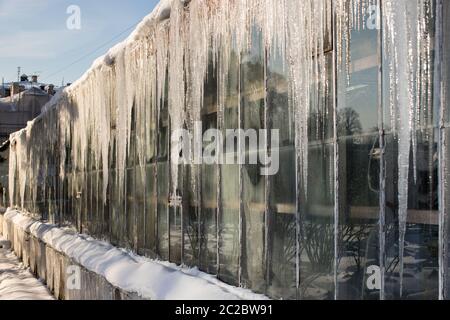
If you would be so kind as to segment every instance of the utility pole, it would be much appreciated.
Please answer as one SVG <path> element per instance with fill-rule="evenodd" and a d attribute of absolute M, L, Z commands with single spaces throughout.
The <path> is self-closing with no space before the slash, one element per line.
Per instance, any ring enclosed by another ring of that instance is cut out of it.
<path fill-rule="evenodd" d="M 21 71 L 21 67 L 19 65 L 18 70 L 17 76 L 18 74 L 17 78 L 17 81 L 20 82 Z"/>

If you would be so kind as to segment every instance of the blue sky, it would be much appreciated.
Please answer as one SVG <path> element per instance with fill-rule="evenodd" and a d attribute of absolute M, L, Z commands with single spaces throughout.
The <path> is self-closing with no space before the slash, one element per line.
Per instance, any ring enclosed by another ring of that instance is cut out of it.
<path fill-rule="evenodd" d="M 42 81 L 60 85 L 63 79 L 67 82 L 73 82 L 83 74 L 97 57 L 105 53 L 108 49 L 128 36 L 132 32 L 132 27 L 149 14 L 159 1 L 154 0 L 8 0 L 0 0 L 0 82 L 2 77 L 7 81 L 14 81 L 17 77 L 17 67 L 21 66 L 22 72 L 27 74 L 38 73 Z M 72 5 L 77 5 L 81 10 L 81 30 L 69 30 L 66 23 L 68 19 L 67 8 Z M 82 58 L 82 60 L 69 67 L 73 63 Z M 99 50 L 92 54 L 95 49 Z"/>

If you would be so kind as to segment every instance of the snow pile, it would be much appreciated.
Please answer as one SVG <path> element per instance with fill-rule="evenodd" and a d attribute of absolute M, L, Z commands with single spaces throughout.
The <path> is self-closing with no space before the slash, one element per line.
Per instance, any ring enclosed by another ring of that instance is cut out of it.
<path fill-rule="evenodd" d="M 62 229 L 50 224 L 41 223 L 15 210 L 8 209 L 4 219 L 10 221 L 18 227 L 42 240 L 48 245 L 66 255 L 85 268 L 102 276 L 113 285 L 127 292 L 138 293 L 142 298 L 158 300 L 239 300 L 268 299 L 262 295 L 255 294 L 248 290 L 227 285 L 210 275 L 201 272 L 197 269 L 190 269 L 179 267 L 171 263 L 156 261 L 137 256 L 129 252 L 115 247 L 108 243 L 96 240 L 90 237 L 78 234 L 68 229 Z"/>
<path fill-rule="evenodd" d="M 26 269 L 22 265 L 14 254 L 14 253 L 0 247 L 0 300 L 53 300 L 52 296 L 41 282 L 33 277 L 33 275 Z M 5 241 L 0 237 L 0 244 Z"/>

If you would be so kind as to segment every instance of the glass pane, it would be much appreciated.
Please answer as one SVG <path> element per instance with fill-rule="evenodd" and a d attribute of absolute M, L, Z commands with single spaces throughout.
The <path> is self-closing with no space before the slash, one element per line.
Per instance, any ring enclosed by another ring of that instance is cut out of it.
<path fill-rule="evenodd" d="M 190 165 L 185 167 L 184 196 L 183 213 L 183 236 L 184 238 L 183 263 L 189 266 L 199 266 L 199 252 L 200 254 L 199 243 L 200 234 L 199 223 L 200 209 L 198 201 L 200 197 L 198 189 L 193 186 L 198 186 L 199 174 L 199 165 Z"/>
<path fill-rule="evenodd" d="M 445 215 L 443 220 L 444 224 L 444 232 L 442 240 L 443 244 L 447 246 L 446 249 L 444 246 L 443 259 L 443 265 L 442 265 L 445 276 L 443 280 L 444 290 L 443 294 L 445 299 L 448 300 L 450 299 L 450 278 L 449 274 L 450 270 L 450 238 L 449 240 L 450 232 L 450 218 L 449 214 L 450 204 L 450 185 L 448 182 L 450 178 L 450 174 L 447 170 L 443 175 L 442 180 L 446 182 L 442 184 L 442 193 L 445 194 L 442 205 L 446 208 L 443 211 Z M 442 131 L 445 136 L 445 141 L 443 146 L 443 154 L 441 155 L 443 160 L 441 164 L 447 168 L 450 168 L 450 129 L 448 126 Z"/>
<path fill-rule="evenodd" d="M 417 181 L 414 182 L 413 162 L 411 158 L 407 227 L 405 239 L 403 261 L 404 267 L 402 292 L 402 298 L 417 299 L 436 299 L 438 295 L 438 207 L 436 150 L 432 133 L 429 138 L 421 137 L 418 141 L 417 166 Z M 400 272 L 399 241 L 398 202 L 397 194 L 398 164 L 398 140 L 390 133 L 386 138 L 387 152 L 392 155 L 387 157 L 386 188 L 386 245 L 385 249 L 386 259 L 386 277 L 385 282 L 386 298 L 391 299 L 400 298 Z"/>
<path fill-rule="evenodd" d="M 338 109 L 339 163 L 339 209 L 340 227 L 338 276 L 339 280 L 338 299 L 379 299 L 379 288 L 369 288 L 366 284 L 366 276 L 370 266 L 379 267 L 379 230 L 378 226 L 379 218 L 379 183 L 380 153 L 378 127 L 379 93 L 378 31 L 366 29 L 352 32 L 350 45 L 351 55 L 350 74 L 341 75 L 339 85 L 340 98 Z"/>
<path fill-rule="evenodd" d="M 217 193 L 218 185 L 218 164 L 203 164 L 201 167 L 201 198 L 202 202 L 200 220 L 200 269 L 211 274 L 217 274 Z M 218 129 L 217 116 L 217 75 L 212 62 L 212 56 L 210 53 L 209 58 L 209 65 L 208 76 L 204 87 L 205 95 L 202 119 L 203 129 L 203 133 L 210 129 Z M 203 151 L 212 142 L 203 143 Z"/>
<path fill-rule="evenodd" d="M 384 250 L 386 257 L 385 292 L 386 299 L 437 299 L 439 295 L 439 222 L 438 169 L 438 134 L 436 127 L 439 121 L 438 110 L 433 109 L 431 94 L 434 88 L 426 88 L 428 82 L 422 78 L 415 94 L 419 103 L 413 134 L 416 139 L 416 152 L 410 147 L 408 181 L 408 196 L 405 239 L 403 243 L 400 242 L 401 234 L 399 224 L 399 152 L 399 134 L 391 128 L 392 119 L 388 108 L 385 112 L 386 152 L 386 242 Z M 385 106 L 389 107 L 389 79 L 384 79 L 383 97 Z M 388 69 L 388 61 L 383 61 L 383 70 Z M 425 72 L 420 64 L 418 70 L 421 74 Z M 432 29 L 429 41 L 434 42 Z M 399 256 L 403 246 L 403 257 Z M 401 274 L 401 268 L 403 264 L 403 278 Z"/>
<path fill-rule="evenodd" d="M 146 171 L 146 187 L 145 216 L 145 255 L 154 258 L 156 253 L 156 219 L 157 197 L 155 179 L 155 167 L 154 163 L 147 166 Z"/>
<path fill-rule="evenodd" d="M 146 213 L 145 208 L 145 203 L 146 197 L 145 191 L 146 174 L 144 166 L 137 165 L 135 171 L 136 169 L 136 178 L 135 182 L 136 186 L 135 188 L 136 194 L 135 198 L 135 202 L 136 240 L 137 250 L 139 254 L 144 254 L 145 240 L 145 217 Z"/>
<path fill-rule="evenodd" d="M 269 61 L 268 66 L 268 111 L 271 116 L 271 129 L 279 130 L 280 141 L 279 146 L 279 160 L 280 166 L 277 174 L 271 177 L 271 187 L 269 199 L 270 207 L 270 212 L 268 224 L 269 234 L 268 252 L 269 257 L 268 266 L 268 294 L 273 298 L 292 299 L 297 298 L 296 273 L 296 227 L 296 168 L 293 133 L 294 129 L 292 116 L 289 110 L 287 73 L 283 66 L 284 60 L 279 56 L 273 55 Z"/>
<path fill-rule="evenodd" d="M 325 78 L 325 83 L 312 83 L 313 92 L 317 92 L 318 104 L 310 106 L 308 161 L 308 188 L 306 193 L 301 183 L 300 202 L 299 206 L 300 240 L 300 274 L 299 299 L 334 299 L 334 258 L 335 254 L 334 245 L 335 228 L 334 223 L 334 181 L 333 104 L 332 83 L 333 79 L 332 72 L 332 54 L 325 56 L 326 69 L 330 72 Z"/>
<path fill-rule="evenodd" d="M 82 213 L 82 224 L 83 232 L 87 234 L 89 234 L 90 230 L 91 217 L 92 213 L 92 175 L 90 171 L 85 174 L 86 178 L 86 195 L 84 200 L 85 202 L 85 209 Z"/>
<path fill-rule="evenodd" d="M 98 204 L 99 204 L 98 200 L 99 196 L 98 182 L 98 171 L 94 170 L 91 174 L 92 178 L 91 182 L 92 182 L 91 190 L 92 194 L 91 197 L 91 213 L 89 229 L 90 229 L 89 234 L 93 235 L 97 235 L 98 221 Z"/>
<path fill-rule="evenodd" d="M 239 219 L 240 201 L 239 186 L 240 184 L 239 165 L 226 164 L 221 166 L 221 197 L 220 201 L 221 205 L 221 211 L 219 217 L 219 277 L 226 282 L 238 286 L 240 246 L 239 236 L 240 236 L 239 228 L 240 224 Z M 224 134 L 226 129 L 232 129 L 239 128 L 238 111 L 239 69 L 239 61 L 236 53 L 233 50 L 230 54 L 230 63 L 228 75 L 228 82 L 227 95 L 224 113 Z M 237 158 L 237 153 L 235 152 L 229 155 Z M 226 140 L 226 134 L 224 136 Z"/>
<path fill-rule="evenodd" d="M 442 74 L 443 96 L 441 101 L 445 103 L 444 107 L 445 113 L 445 120 L 446 126 L 450 126 L 450 110 L 449 106 L 450 100 L 450 3 L 447 1 L 442 1 L 443 10 L 442 15 L 442 32 L 443 32 L 442 36 L 443 40 L 442 49 L 442 71 L 441 69 Z"/>
<path fill-rule="evenodd" d="M 168 150 L 169 143 L 168 130 L 169 125 L 168 102 L 167 98 L 168 90 L 168 83 L 166 80 L 165 87 L 165 100 L 157 102 L 161 104 L 159 112 L 158 127 L 158 139 L 157 152 L 158 156 L 157 173 L 157 197 L 158 201 L 157 206 L 157 253 L 160 258 L 164 260 L 169 260 L 169 190 L 169 177 Z"/>
<path fill-rule="evenodd" d="M 130 168 L 126 170 L 126 193 L 125 204 L 126 212 L 125 210 L 126 218 L 126 232 L 123 239 L 125 247 L 130 249 L 135 248 L 136 238 L 136 223 L 135 219 L 136 199 L 136 169 Z"/>
<path fill-rule="evenodd" d="M 125 233 L 126 222 L 125 199 L 125 190 L 120 189 L 118 183 L 118 174 L 126 174 L 123 172 L 121 173 L 117 170 L 113 170 L 113 176 L 112 183 L 114 183 L 114 188 L 115 196 L 113 202 L 112 215 L 111 219 L 113 224 L 112 229 L 112 237 L 116 245 L 123 246 L 125 245 L 123 241 Z"/>
<path fill-rule="evenodd" d="M 157 150 L 158 138 L 158 130 L 157 107 L 156 99 L 152 98 L 145 111 L 145 132 L 146 150 L 145 159 L 147 164 L 145 170 L 145 242 L 144 255 L 154 258 L 156 257 L 157 217 L 157 196 L 156 173 Z"/>
<path fill-rule="evenodd" d="M 257 292 L 265 292 L 266 288 L 265 263 L 265 191 L 266 177 L 261 174 L 261 166 L 253 161 L 255 157 L 259 162 L 258 151 L 260 146 L 249 141 L 253 139 L 250 133 L 250 138 L 240 142 L 245 145 L 245 163 L 242 167 L 242 186 L 243 192 L 241 202 L 242 214 L 242 232 L 241 283 L 243 287 L 250 288 Z M 245 131 L 250 130 L 254 135 L 255 140 L 258 140 L 259 130 L 264 129 L 265 97 L 265 76 L 264 69 L 265 59 L 264 48 L 262 44 L 262 34 L 254 28 L 252 34 L 252 46 L 249 52 L 243 56 L 241 64 L 241 122 Z"/>
<path fill-rule="evenodd" d="M 100 192 L 99 199 L 99 220 L 100 226 L 99 231 L 102 239 L 109 239 L 109 227 L 110 221 L 109 216 L 111 201 L 112 199 L 110 193 L 110 182 L 108 179 L 108 185 L 106 189 L 106 198 L 104 202 L 103 195 L 103 185 L 105 177 L 104 176 L 104 172 L 103 170 L 99 172 L 99 188 Z M 109 175 L 108 171 L 105 173 Z"/>
<path fill-rule="evenodd" d="M 443 12 L 442 16 L 443 28 L 443 54 L 442 63 L 443 61 L 442 71 L 443 77 L 442 81 L 444 95 L 442 98 L 445 103 L 443 107 L 446 113 L 445 116 L 445 129 L 443 133 L 445 141 L 441 147 L 443 149 L 442 154 L 443 161 L 440 165 L 447 169 L 444 173 L 443 180 L 441 183 L 442 191 L 445 196 L 442 200 L 445 214 L 444 219 L 446 226 L 444 230 L 445 234 L 444 241 L 447 246 L 447 250 L 444 253 L 444 261 L 443 270 L 446 274 L 445 283 L 446 286 L 444 294 L 446 299 L 450 299 L 450 242 L 450 217 L 449 213 L 450 209 L 450 173 L 447 168 L 450 168 L 450 84 L 450 1 L 443 1 Z M 441 167 L 441 172 L 443 172 Z"/>
<path fill-rule="evenodd" d="M 102 211 L 103 213 L 101 218 L 102 220 L 102 225 L 101 230 L 102 238 L 106 240 L 106 241 L 110 241 L 110 233 L 111 217 L 110 215 L 112 203 L 112 184 L 110 178 L 111 180 L 111 170 L 108 170 L 107 175 L 108 173 L 108 184 L 106 194 L 106 200 L 104 204 L 103 199 L 103 197 L 101 197 L 100 203 L 103 209 Z M 104 172 L 101 172 L 102 180 L 105 178 L 103 176 Z M 103 185 L 102 183 L 102 187 L 103 189 Z"/>
<path fill-rule="evenodd" d="M 157 208 L 158 240 L 157 246 L 159 258 L 166 260 L 169 260 L 169 249 L 168 210 L 169 188 L 169 167 L 167 163 L 158 163 L 157 179 L 158 189 L 158 204 Z"/>
<path fill-rule="evenodd" d="M 202 202 L 201 225 L 201 235 L 200 258 L 200 270 L 213 274 L 217 273 L 217 182 L 217 167 L 213 165 L 203 165 L 202 184 Z"/>
<path fill-rule="evenodd" d="M 174 263 L 181 264 L 182 252 L 182 214 L 183 216 L 182 207 L 182 199 L 181 195 L 183 191 L 183 179 L 184 169 L 183 165 L 178 165 L 178 187 L 177 194 L 173 195 L 170 195 L 169 212 L 169 234 L 170 238 L 169 242 L 170 248 L 170 261 Z"/>

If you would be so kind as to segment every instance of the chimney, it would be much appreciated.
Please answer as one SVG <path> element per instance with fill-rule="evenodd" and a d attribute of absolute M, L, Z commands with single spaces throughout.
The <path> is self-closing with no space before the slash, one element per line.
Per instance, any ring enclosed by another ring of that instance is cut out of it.
<path fill-rule="evenodd" d="M 10 95 L 11 93 L 11 98 L 15 95 L 19 93 L 20 93 L 20 88 L 19 83 L 15 82 L 13 84 L 12 82 L 11 88 Z"/>
<path fill-rule="evenodd" d="M 33 75 L 32 78 L 32 83 L 37 83 L 38 81 L 38 76 L 37 75 Z"/>
<path fill-rule="evenodd" d="M 54 89 L 54 85 L 53 84 L 49 84 L 46 88 L 46 90 L 47 94 L 52 95 L 56 94 L 55 93 Z"/>

